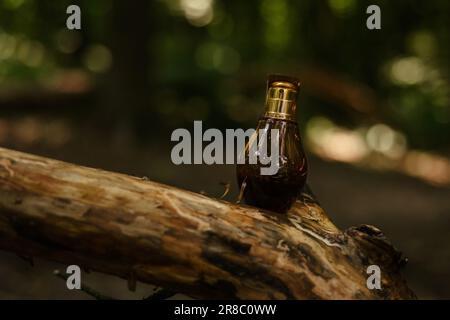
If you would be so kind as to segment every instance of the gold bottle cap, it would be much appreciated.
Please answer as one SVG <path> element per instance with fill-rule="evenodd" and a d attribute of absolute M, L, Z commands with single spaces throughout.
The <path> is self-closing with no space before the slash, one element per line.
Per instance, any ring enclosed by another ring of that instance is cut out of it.
<path fill-rule="evenodd" d="M 269 75 L 267 84 L 266 107 L 264 117 L 295 121 L 296 113 L 296 103 L 299 86 L 300 84 L 298 79 L 289 76 L 277 75 Z"/>

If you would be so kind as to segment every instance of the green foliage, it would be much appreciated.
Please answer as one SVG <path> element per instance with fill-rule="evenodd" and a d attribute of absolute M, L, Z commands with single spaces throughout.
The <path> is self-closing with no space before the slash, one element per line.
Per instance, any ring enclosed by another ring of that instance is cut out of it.
<path fill-rule="evenodd" d="M 263 101 L 262 92 L 265 74 L 275 71 L 297 72 L 309 68 L 319 67 L 343 78 L 372 88 L 377 97 L 376 116 L 406 133 L 411 144 L 420 147 L 442 148 L 447 146 L 450 133 L 449 50 L 449 1 L 376 1 L 382 11 L 382 30 L 370 31 L 365 26 L 367 6 L 373 2 L 349 0 L 307 1 L 283 0 L 273 1 L 161 0 L 146 8 L 149 39 L 141 38 L 131 33 L 126 35 L 148 50 L 149 68 L 145 70 L 154 81 L 153 99 L 166 99 L 168 108 L 157 107 L 157 113 L 169 119 L 174 126 L 188 120 L 195 114 L 224 125 L 240 124 L 252 125 Z M 84 70 L 100 83 L 108 79 L 108 72 L 114 68 L 122 53 L 115 51 L 112 40 L 121 38 L 120 29 L 128 33 L 129 18 L 111 20 L 112 16 L 121 14 L 110 0 L 78 1 L 82 9 L 82 31 L 69 31 L 65 30 L 66 8 L 73 1 L 27 0 L 0 0 L 0 86 L 4 87 L 13 82 L 38 82 L 55 72 L 69 68 Z M 306 117 L 320 114 L 330 117 L 345 125 L 369 121 L 366 115 L 352 115 L 339 109 L 338 104 L 306 91 L 301 111 Z M 187 100 L 192 102 L 191 112 L 180 112 Z M 140 3 L 128 2 L 134 11 L 142 10 Z M 142 112 L 130 108 L 121 112 Z"/>

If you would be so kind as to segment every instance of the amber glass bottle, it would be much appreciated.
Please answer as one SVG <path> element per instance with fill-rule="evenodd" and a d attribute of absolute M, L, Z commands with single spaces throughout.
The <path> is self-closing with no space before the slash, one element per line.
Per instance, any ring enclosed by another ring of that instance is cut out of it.
<path fill-rule="evenodd" d="M 249 158 L 252 152 L 259 152 L 257 148 L 252 148 L 252 143 L 258 143 L 256 138 L 252 137 L 246 145 L 244 152 L 245 164 L 237 164 L 237 179 L 246 203 L 261 208 L 281 213 L 285 213 L 292 205 L 306 183 L 307 171 L 307 163 L 296 119 L 296 103 L 299 86 L 299 81 L 293 77 L 278 75 L 270 75 L 268 79 L 265 111 L 258 123 L 255 135 L 261 130 L 279 129 L 279 168 L 277 173 L 273 175 L 262 175 L 260 170 L 262 166 L 260 162 L 250 165 Z M 269 139 L 264 143 L 271 144 Z"/>

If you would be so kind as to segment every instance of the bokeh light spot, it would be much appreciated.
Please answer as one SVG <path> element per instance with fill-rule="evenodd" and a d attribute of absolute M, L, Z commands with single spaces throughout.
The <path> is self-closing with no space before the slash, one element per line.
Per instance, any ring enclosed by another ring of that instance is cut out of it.
<path fill-rule="evenodd" d="M 427 69 L 422 60 L 416 57 L 404 57 L 396 60 L 391 64 L 390 71 L 390 77 L 392 82 L 396 84 L 403 85 L 412 85 L 420 83 L 424 81 L 425 79 Z"/>
<path fill-rule="evenodd" d="M 97 44 L 89 47 L 86 51 L 83 58 L 83 61 L 85 65 L 90 71 L 97 72 L 101 73 L 107 71 L 110 67 L 112 63 L 112 55 L 110 50 L 104 45 Z"/>
<path fill-rule="evenodd" d="M 193 25 L 198 27 L 202 27 L 208 25 L 212 21 L 214 16 L 213 5 L 213 0 L 180 0 L 180 6 L 183 11 L 185 16 L 189 23 Z"/>
<path fill-rule="evenodd" d="M 337 15 L 342 16 L 349 14 L 353 12 L 356 6 L 356 1 L 354 0 L 329 0 L 328 2 L 329 6 L 333 12 Z"/>

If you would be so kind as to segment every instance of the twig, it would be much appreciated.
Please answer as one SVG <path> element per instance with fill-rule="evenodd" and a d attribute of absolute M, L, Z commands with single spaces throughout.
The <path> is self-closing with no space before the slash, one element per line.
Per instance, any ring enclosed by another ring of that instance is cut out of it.
<path fill-rule="evenodd" d="M 143 300 L 164 300 L 169 298 L 175 295 L 177 293 L 168 289 L 162 288 L 160 288 L 152 294 L 147 297 L 143 298 Z"/>
<path fill-rule="evenodd" d="M 223 185 L 225 189 L 223 193 L 220 197 L 220 199 L 222 199 L 229 193 L 231 184 L 229 183 L 231 182 L 220 182 L 221 185 Z"/>
<path fill-rule="evenodd" d="M 246 186 L 246 179 L 248 178 L 245 178 L 240 187 L 240 190 L 237 201 L 236 202 L 237 204 L 241 203 L 242 199 L 243 199 L 244 193 Z"/>
<path fill-rule="evenodd" d="M 104 295 L 93 289 L 88 286 L 87 286 L 82 283 L 81 282 L 81 286 L 80 290 L 93 297 L 97 300 L 117 300 L 117 299 Z M 69 276 L 65 274 L 60 272 L 60 270 L 54 270 L 54 275 L 66 281 L 68 281 L 67 280 Z"/>

